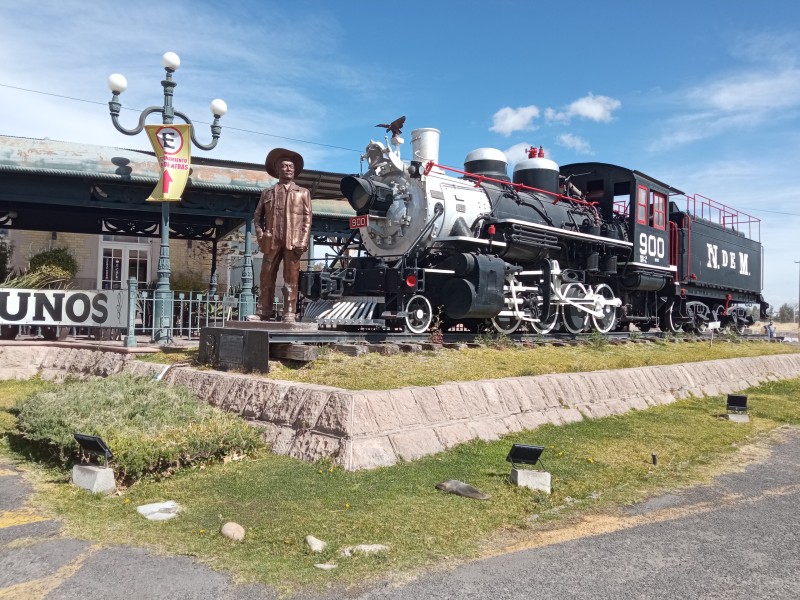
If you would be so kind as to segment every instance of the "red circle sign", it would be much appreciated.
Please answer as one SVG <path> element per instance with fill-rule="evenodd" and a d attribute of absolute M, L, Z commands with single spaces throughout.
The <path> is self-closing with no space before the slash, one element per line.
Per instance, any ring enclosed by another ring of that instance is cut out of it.
<path fill-rule="evenodd" d="M 180 152 L 184 144 L 183 137 L 179 129 L 169 126 L 165 126 L 158 129 L 155 135 L 156 139 L 166 155 L 174 155 Z"/>

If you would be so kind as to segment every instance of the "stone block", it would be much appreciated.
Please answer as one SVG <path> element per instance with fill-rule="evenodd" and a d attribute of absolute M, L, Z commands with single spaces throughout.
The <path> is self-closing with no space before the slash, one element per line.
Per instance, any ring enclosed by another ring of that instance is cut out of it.
<path fill-rule="evenodd" d="M 349 435 L 349 426 L 351 418 L 351 412 L 352 398 L 349 393 L 333 393 L 329 397 L 318 418 L 314 426 L 317 431 L 343 437 Z"/>
<path fill-rule="evenodd" d="M 298 459 L 312 462 L 325 458 L 335 458 L 339 456 L 342 451 L 342 439 L 337 437 L 314 433 L 306 431 L 298 434 L 294 439 L 287 455 Z"/>
<path fill-rule="evenodd" d="M 468 427 L 472 431 L 473 437 L 475 437 L 485 441 L 493 441 L 499 439 L 499 437 L 508 433 L 508 430 L 503 422 L 498 419 L 487 419 L 468 423 Z"/>
<path fill-rule="evenodd" d="M 460 391 L 463 401 L 469 412 L 469 416 L 478 417 L 486 416 L 490 414 L 486 403 L 486 399 L 481 389 L 473 382 L 466 382 L 457 384 Z"/>
<path fill-rule="evenodd" d="M 410 388 L 391 390 L 390 395 L 393 401 L 397 418 L 403 427 L 418 425 L 422 423 L 423 419 L 422 411 L 415 398 Z"/>
<path fill-rule="evenodd" d="M 485 405 L 489 414 L 493 416 L 498 416 L 505 415 L 510 413 L 503 402 L 498 386 L 499 380 L 494 381 L 480 381 L 475 384 L 482 393 L 485 399 Z"/>
<path fill-rule="evenodd" d="M 400 423 L 394 406 L 391 391 L 377 391 L 373 392 L 369 392 L 367 396 L 370 409 L 376 425 L 376 431 L 381 432 L 396 430 L 400 428 Z"/>
<path fill-rule="evenodd" d="M 354 471 L 361 469 L 372 469 L 380 467 L 391 466 L 397 462 L 397 457 L 393 447 L 387 436 L 374 438 L 352 440 L 343 465 L 346 470 Z"/>
<path fill-rule="evenodd" d="M 439 398 L 434 387 L 419 387 L 417 388 L 412 388 L 411 392 L 421 410 L 426 421 L 430 423 L 438 423 L 446 420 L 446 417 L 439 403 Z"/>
<path fill-rule="evenodd" d="M 533 430 L 544 424 L 551 423 L 542 413 L 537 411 L 538 412 L 524 412 L 517 416 L 521 426 L 526 430 Z"/>
<path fill-rule="evenodd" d="M 737 423 L 750 423 L 749 415 L 745 413 L 730 413 L 724 416 L 730 421 Z"/>
<path fill-rule="evenodd" d="M 355 437 L 378 433 L 379 430 L 371 411 L 370 404 L 371 396 L 367 393 L 354 393 L 352 406 L 353 408 L 352 422 L 350 434 Z"/>
<path fill-rule="evenodd" d="M 113 469 L 107 467 L 103 467 L 92 465 L 74 465 L 72 472 L 72 483 L 78 487 L 87 490 L 92 493 L 101 493 L 108 494 L 114 492 L 116 488 Z"/>
<path fill-rule="evenodd" d="M 547 494 L 551 494 L 551 475 L 549 472 L 534 470 L 512 468 L 510 477 L 511 482 L 516 485 L 538 491 L 542 491 Z"/>
<path fill-rule="evenodd" d="M 497 392 L 501 395 L 503 403 L 510 414 L 517 414 L 532 409 L 532 405 L 525 390 L 519 380 L 515 378 L 498 380 L 496 386 Z"/>
<path fill-rule="evenodd" d="M 583 420 L 583 415 L 577 409 L 573 408 L 557 408 L 553 410 L 558 414 L 558 416 L 560 423 L 565 424 L 579 421 Z"/>
<path fill-rule="evenodd" d="M 436 386 L 435 390 L 443 411 L 450 420 L 455 420 L 469 418 L 470 414 L 465 402 L 459 385 L 455 383 L 450 383 Z"/>
<path fill-rule="evenodd" d="M 466 423 L 454 423 L 456 424 L 440 426 L 436 428 L 436 432 L 440 441 L 445 448 L 449 448 L 453 446 L 470 440 L 474 437 L 472 432 Z"/>
<path fill-rule="evenodd" d="M 397 433 L 389 436 L 396 453 L 397 457 L 403 460 L 414 460 L 427 455 L 443 451 L 445 449 L 433 429 L 419 429 Z"/>

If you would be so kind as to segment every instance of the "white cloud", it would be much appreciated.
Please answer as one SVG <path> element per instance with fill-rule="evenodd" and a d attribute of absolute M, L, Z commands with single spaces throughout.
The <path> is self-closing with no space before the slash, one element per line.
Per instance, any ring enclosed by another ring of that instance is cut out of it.
<path fill-rule="evenodd" d="M 528 154 L 528 149 L 530 148 L 530 144 L 526 143 L 518 143 L 505 150 L 504 153 L 507 158 L 509 166 L 509 173 L 513 172 L 513 168 L 515 164 L 527 158 Z"/>
<path fill-rule="evenodd" d="M 741 74 L 711 82 L 705 85 L 689 89 L 685 94 L 690 105 L 730 113 L 734 112 L 755 111 L 760 114 L 766 111 L 796 106 L 800 103 L 800 69 L 790 69 L 773 72 L 756 72 Z"/>
<path fill-rule="evenodd" d="M 768 123 L 795 117 L 800 105 L 800 36 L 772 36 L 758 35 L 738 40 L 731 54 L 746 62 L 736 70 L 710 77 L 705 81 L 678 91 L 665 97 L 677 110 L 673 116 L 665 120 L 661 135 L 650 146 L 650 150 L 663 150 L 710 138 L 727 132 L 753 129 Z"/>
<path fill-rule="evenodd" d="M 516 131 L 531 131 L 537 128 L 532 124 L 533 120 L 539 117 L 540 111 L 538 107 L 534 105 L 516 108 L 506 107 L 499 109 L 493 116 L 493 124 L 490 130 L 501 134 L 507 137 Z"/>
<path fill-rule="evenodd" d="M 154 26 L 152 16 L 164 7 L 154 0 L 142 0 L 136 11 L 126 11 L 123 25 L 103 5 L 79 0 L 65 0 L 5 8 L 0 23 L 0 56 L 5 56 L 1 84 L 90 101 L 84 102 L 0 87 L 0 130 L 1 134 L 148 149 L 146 135 L 127 137 L 112 127 L 106 102 L 112 97 L 105 84 L 109 73 L 120 72 L 128 79 L 129 88 L 122 96 L 123 112 L 120 119 L 125 127 L 134 127 L 140 109 L 162 102 L 160 81 L 165 76 L 159 60 L 164 51 L 176 51 L 183 61 L 176 74 L 175 107 L 195 120 L 199 142 L 210 142 L 208 103 L 216 97 L 226 100 L 230 110 L 222 120 L 223 131 L 217 148 L 209 153 L 197 151 L 198 155 L 260 163 L 271 147 L 290 144 L 304 154 L 308 168 L 331 169 L 330 159 L 341 162 L 343 151 L 281 139 L 264 134 L 318 142 L 331 140 L 340 120 L 331 118 L 332 106 L 327 97 L 346 97 L 352 100 L 337 116 L 364 109 L 364 98 L 385 93 L 382 75 L 368 68 L 357 69 L 339 59 L 335 50 L 343 35 L 335 21 L 322 9 L 291 18 L 276 9 L 230 6 L 222 14 L 206 5 L 177 0 L 170 5 L 171 15 L 167 36 L 163 27 Z M 357 154 L 350 152 L 345 164 L 357 164 Z M 269 16 L 269 35 L 265 35 L 264 18 Z M 309 44 L 307 31 L 314 31 L 314 44 Z M 158 114 L 147 121 L 158 122 Z"/>
<path fill-rule="evenodd" d="M 580 154 L 592 154 L 590 143 L 581 137 L 570 133 L 560 134 L 556 139 L 556 142 L 560 145 L 571 149 Z"/>
<path fill-rule="evenodd" d="M 593 121 L 606 123 L 612 120 L 614 111 L 621 107 L 621 101 L 604 95 L 596 96 L 590 93 L 585 96 L 574 101 L 564 110 L 559 110 L 548 108 L 545 111 L 545 117 L 549 122 L 562 123 L 569 123 L 572 118 L 578 117 Z"/>

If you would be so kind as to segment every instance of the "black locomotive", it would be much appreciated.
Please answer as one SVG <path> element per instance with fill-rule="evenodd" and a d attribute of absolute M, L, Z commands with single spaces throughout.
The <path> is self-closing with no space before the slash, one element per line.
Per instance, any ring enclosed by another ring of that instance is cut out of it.
<path fill-rule="evenodd" d="M 487 326 L 504 333 L 531 329 L 542 334 L 561 329 L 574 334 L 595 330 L 604 333 L 634 324 L 643 332 L 655 327 L 670 331 L 703 331 L 711 324 L 741 331 L 753 321 L 746 307 L 755 304 L 767 309 L 762 297 L 762 250 L 758 220 L 702 197 L 691 197 L 641 172 L 603 163 L 576 163 L 559 168 L 540 148 L 515 165 L 512 178 L 508 177 L 506 157 L 501 151 L 482 147 L 466 157 L 463 171 L 438 165 L 439 132 L 433 128 L 412 131 L 413 160 L 403 161 L 399 153 L 401 138 L 369 143 L 364 156 L 369 168 L 363 175 L 344 177 L 340 187 L 357 215 L 351 219 L 352 235 L 340 245 L 337 256 L 320 271 L 309 270 L 300 277 L 305 301 L 303 320 L 316 322 L 320 327 L 402 329 L 420 334 L 435 325 L 443 330 L 457 327 L 476 332 Z"/>

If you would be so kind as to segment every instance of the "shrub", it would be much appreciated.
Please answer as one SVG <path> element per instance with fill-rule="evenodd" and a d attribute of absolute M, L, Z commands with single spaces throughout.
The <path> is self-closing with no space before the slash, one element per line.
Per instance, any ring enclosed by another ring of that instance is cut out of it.
<path fill-rule="evenodd" d="M 112 463 L 120 480 L 130 482 L 149 474 L 168 475 L 177 468 L 234 455 L 249 454 L 262 446 L 259 432 L 237 417 L 197 401 L 186 388 L 165 385 L 146 378 L 121 376 L 80 382 L 68 382 L 56 389 L 37 392 L 18 403 L 18 427 L 23 437 L 40 448 L 49 450 L 56 461 L 66 466 L 79 459 L 79 449 L 73 437 L 74 432 L 101 436 L 113 453 Z"/>
<path fill-rule="evenodd" d="M 14 248 L 12 243 L 5 240 L 0 240 L 0 281 L 4 280 L 10 272 L 9 264 L 13 255 Z"/>
<path fill-rule="evenodd" d="M 79 265 L 75 259 L 69 252 L 67 248 L 55 248 L 35 254 L 30 260 L 30 271 L 34 272 L 44 267 L 55 267 L 68 274 L 68 278 L 73 278 L 78 271 Z"/>

